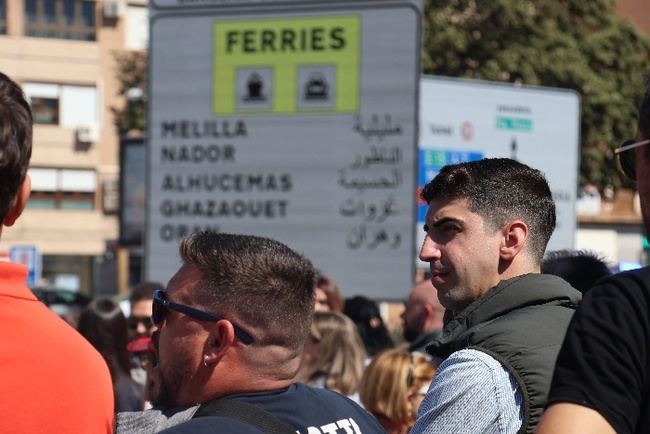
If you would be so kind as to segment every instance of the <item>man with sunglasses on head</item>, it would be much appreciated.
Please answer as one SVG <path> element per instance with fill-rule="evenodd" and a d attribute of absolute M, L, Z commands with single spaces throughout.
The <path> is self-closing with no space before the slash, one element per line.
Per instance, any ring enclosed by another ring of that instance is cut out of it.
<path fill-rule="evenodd" d="M 153 282 L 143 282 L 132 288 L 129 298 L 130 312 L 128 320 L 129 331 L 131 340 L 141 338 L 150 338 L 155 330 L 155 326 L 151 320 L 153 300 L 153 292 L 164 288 L 161 284 Z"/>
<path fill-rule="evenodd" d="M 560 433 L 567 434 L 646 433 L 650 432 L 650 266 L 605 278 L 588 291 L 570 326 L 558 358 L 549 399 L 549 405 L 537 432 L 545 434 Z M 650 230 L 650 107 L 650 87 L 648 87 L 639 113 L 637 134 L 635 140 L 622 143 L 617 152 L 621 167 L 626 175 L 637 182 L 646 233 Z"/>
<path fill-rule="evenodd" d="M 151 319 L 152 314 L 153 296 L 154 291 L 164 289 L 163 285 L 153 282 L 142 282 L 131 289 L 129 297 L 129 306 L 130 310 L 128 320 L 129 342 L 127 346 L 131 362 L 131 375 L 132 379 L 145 388 L 147 387 L 147 375 L 146 371 L 148 363 L 151 344 L 151 337 L 156 328 Z M 148 398 L 148 393 L 146 393 L 146 398 Z"/>
<path fill-rule="evenodd" d="M 113 432 L 113 389 L 108 367 L 99 353 L 76 331 L 38 300 L 26 285 L 27 268 L 22 265 L 0 260 L 0 391 L 0 433 L 67 433 L 71 434 L 108 433 Z M 30 194 L 30 179 L 27 172 L 32 149 L 32 113 L 19 85 L 0 72 L 0 234 L 4 227 L 12 226 L 21 215 Z"/>
<path fill-rule="evenodd" d="M 197 422 L 189 420 L 213 415 L 242 421 L 263 432 L 285 432 L 305 434 L 362 434 L 384 432 L 376 420 L 351 400 L 325 389 L 316 389 L 294 382 L 312 320 L 314 303 L 314 270 L 310 261 L 279 242 L 262 237 L 204 232 L 198 232 L 182 240 L 180 247 L 182 265 L 169 282 L 166 290 L 154 292 L 152 318 L 158 329 L 154 334 L 157 360 L 152 372 L 154 410 L 118 414 L 117 433 L 147 434 L 171 427 L 174 433 L 191 432 Z M 215 419 L 214 433 L 229 432 L 222 419 Z M 267 429 L 269 425 L 284 427 L 281 431 Z"/>

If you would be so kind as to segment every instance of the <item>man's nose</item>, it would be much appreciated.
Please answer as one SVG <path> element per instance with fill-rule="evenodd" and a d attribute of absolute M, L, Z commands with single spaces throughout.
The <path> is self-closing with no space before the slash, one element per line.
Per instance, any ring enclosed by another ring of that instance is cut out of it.
<path fill-rule="evenodd" d="M 440 250 L 437 244 L 431 239 L 429 235 L 426 235 L 422 246 L 419 255 L 419 259 L 424 262 L 431 262 L 440 258 Z"/>

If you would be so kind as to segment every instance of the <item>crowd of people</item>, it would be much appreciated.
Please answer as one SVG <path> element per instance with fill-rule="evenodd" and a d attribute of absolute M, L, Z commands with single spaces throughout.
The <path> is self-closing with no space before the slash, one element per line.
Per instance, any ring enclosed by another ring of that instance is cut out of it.
<path fill-rule="evenodd" d="M 413 287 L 402 312 L 404 342 L 388 330 L 376 302 L 361 296 L 344 299 L 334 280 L 316 271 L 310 260 L 276 240 L 254 236 L 199 231 L 184 238 L 178 246 L 182 264 L 167 284 L 145 282 L 132 289 L 127 308 L 111 297 L 95 298 L 82 310 L 74 329 L 38 300 L 25 284 L 26 268 L 9 262 L 0 262 L 0 380 L 0 433 L 253 433 L 345 434 L 523 433 L 650 433 L 650 349 L 650 267 L 613 275 L 601 259 L 586 252 L 544 253 L 556 223 L 555 204 L 543 173 L 509 158 L 493 158 L 445 166 L 423 189 L 421 198 L 429 204 L 419 258 L 430 264 L 430 276 Z M 30 195 L 30 180 L 27 174 L 32 144 L 32 116 L 19 85 L 0 72 L 0 228 L 12 225 L 20 216 Z M 635 140 L 624 143 L 616 152 L 626 175 L 637 182 L 646 230 L 650 227 L 650 92 L 646 89 Z"/>

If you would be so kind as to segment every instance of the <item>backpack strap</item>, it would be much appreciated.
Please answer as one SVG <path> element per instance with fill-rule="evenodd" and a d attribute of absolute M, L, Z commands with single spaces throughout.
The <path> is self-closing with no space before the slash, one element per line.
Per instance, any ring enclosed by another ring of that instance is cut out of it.
<path fill-rule="evenodd" d="M 296 430 L 271 413 L 257 406 L 234 399 L 216 399 L 201 405 L 195 413 L 193 418 L 208 416 L 220 416 L 236 420 L 247 423 L 257 428 L 267 434 L 295 434 Z"/>

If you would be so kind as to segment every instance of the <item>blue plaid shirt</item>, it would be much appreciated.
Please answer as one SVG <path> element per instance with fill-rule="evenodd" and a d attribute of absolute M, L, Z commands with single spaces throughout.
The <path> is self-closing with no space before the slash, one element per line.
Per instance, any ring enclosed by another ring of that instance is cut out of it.
<path fill-rule="evenodd" d="M 523 395 L 514 378 L 499 362 L 484 352 L 471 349 L 464 349 L 451 354 L 440 366 L 434 379 L 420 407 L 415 425 L 409 434 L 467 433 L 496 434 L 515 433 L 520 429 L 523 419 Z"/>

